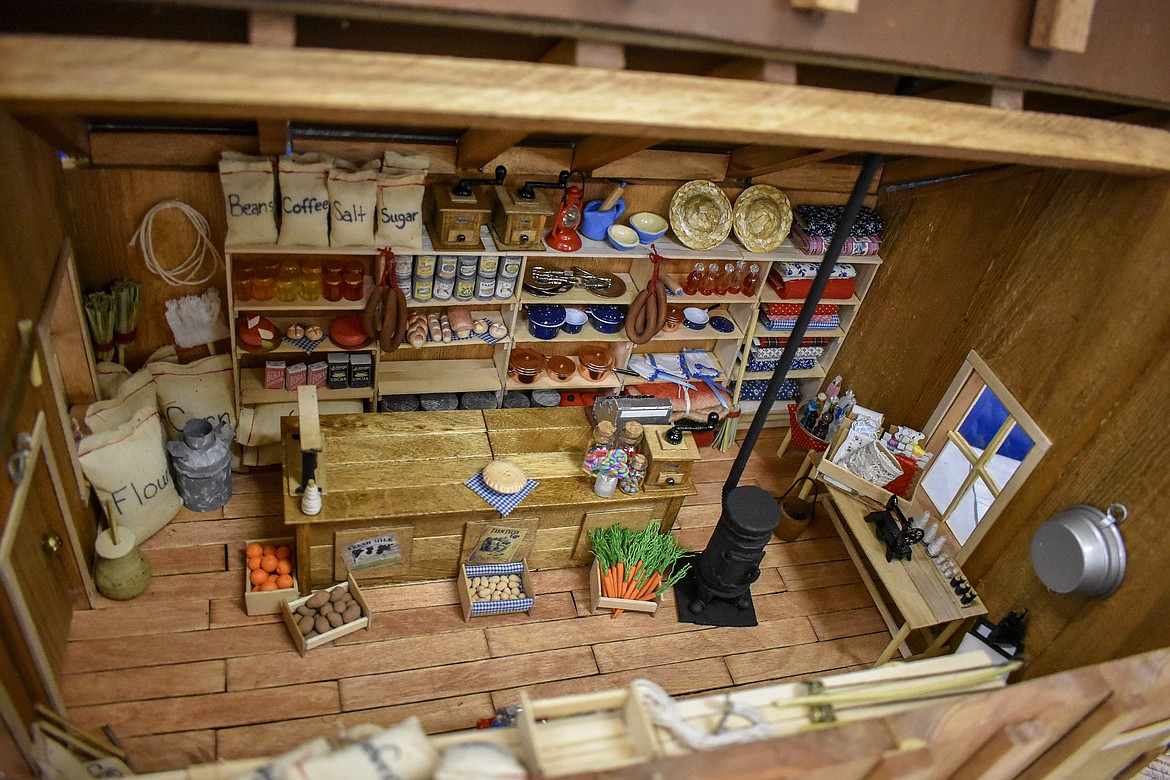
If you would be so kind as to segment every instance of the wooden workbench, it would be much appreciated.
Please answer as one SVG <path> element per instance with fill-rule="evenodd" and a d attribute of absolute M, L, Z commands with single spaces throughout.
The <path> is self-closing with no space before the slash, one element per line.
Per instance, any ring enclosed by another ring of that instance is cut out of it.
<path fill-rule="evenodd" d="M 322 513 L 312 517 L 302 514 L 295 487 L 301 483 L 297 417 L 283 418 L 284 522 L 295 531 L 298 579 L 302 593 L 345 579 L 347 567 L 340 551 L 349 543 L 393 533 L 401 549 L 403 561 L 353 573 L 363 585 L 451 578 L 487 528 L 507 527 L 524 530 L 519 555 L 533 569 L 587 565 L 590 557 L 585 543 L 588 529 L 620 522 L 637 530 L 654 521 L 669 530 L 685 497 L 696 493 L 690 481 L 649 493 L 600 498 L 593 491 L 593 480 L 579 468 L 591 434 L 584 408 L 570 408 L 335 415 L 320 417 L 323 446 L 318 474 L 324 493 Z M 496 458 L 506 458 L 518 464 L 538 485 L 506 519 L 463 483 Z"/>
<path fill-rule="evenodd" d="M 885 547 L 877 538 L 872 524 L 866 522 L 865 516 L 879 508 L 832 485 L 825 485 L 828 496 L 826 507 L 831 518 L 893 638 L 874 665 L 879 665 L 889 660 L 900 648 L 903 656 L 911 655 L 904 644 L 912 631 L 920 630 L 927 634 L 927 655 L 939 650 L 967 620 L 986 614 L 987 610 L 979 598 L 963 607 L 951 588 L 921 546 L 916 546 L 910 561 L 887 561 Z M 897 620 L 894 611 L 901 617 Z"/>

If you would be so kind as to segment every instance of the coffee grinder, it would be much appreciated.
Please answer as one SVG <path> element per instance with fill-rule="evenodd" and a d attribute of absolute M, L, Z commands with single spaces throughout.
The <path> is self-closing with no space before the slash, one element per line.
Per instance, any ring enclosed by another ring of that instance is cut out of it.
<path fill-rule="evenodd" d="M 570 176 L 569 170 L 562 170 L 556 182 L 535 182 L 527 181 L 520 188 L 500 186 L 495 187 L 498 203 L 489 227 L 494 241 L 499 249 L 532 251 L 545 249 L 542 239 L 555 210 L 547 195 L 537 189 L 565 188 Z"/>
<path fill-rule="evenodd" d="M 474 179 L 466 178 L 458 180 L 454 185 L 434 183 L 426 190 L 428 222 L 435 250 L 483 250 L 484 246 L 480 236 L 482 227 L 488 222 L 492 210 L 490 197 L 485 191 L 475 189 L 475 185 L 502 185 L 507 173 L 506 166 L 496 166 L 493 178 Z"/>

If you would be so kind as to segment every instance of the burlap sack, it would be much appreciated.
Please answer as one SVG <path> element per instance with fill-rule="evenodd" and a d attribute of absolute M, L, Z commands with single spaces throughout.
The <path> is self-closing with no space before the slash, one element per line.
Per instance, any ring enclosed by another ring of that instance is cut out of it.
<path fill-rule="evenodd" d="M 224 192 L 227 221 L 226 245 L 253 244 L 274 244 L 277 239 L 275 180 L 271 159 L 264 157 L 252 157 L 233 152 L 223 152 L 219 164 L 221 183 Z"/>
<path fill-rule="evenodd" d="M 78 454 L 83 472 L 96 490 L 101 506 L 113 505 L 119 527 L 132 531 L 138 542 L 144 541 L 168 523 L 182 507 L 182 502 L 173 484 L 164 448 L 158 412 L 152 408 L 140 408 L 131 419 L 119 427 L 83 438 L 79 444 Z"/>
<path fill-rule="evenodd" d="M 377 224 L 376 245 L 407 249 L 422 249 L 422 216 L 421 211 L 425 180 L 430 159 L 424 155 L 403 155 L 387 149 L 383 156 L 382 171 L 378 178 Z"/>
<path fill-rule="evenodd" d="M 340 777 L 349 780 L 383 780 L 389 776 L 405 780 L 429 780 L 438 761 L 438 753 L 423 730 L 417 717 L 412 717 L 369 738 L 325 756 L 317 757 L 301 763 L 295 775 L 303 780 L 335 780 Z"/>
<path fill-rule="evenodd" d="M 115 396 L 111 400 L 99 401 L 90 405 L 85 414 L 85 423 L 91 432 L 97 433 L 114 429 L 128 422 L 142 409 L 157 410 L 156 384 L 150 368 L 144 368 L 124 381 Z"/>
<path fill-rule="evenodd" d="M 155 379 L 159 409 L 167 436 L 170 440 L 179 439 L 186 421 L 200 417 L 215 426 L 223 422 L 236 426 L 232 365 L 230 355 L 215 355 L 186 365 L 162 362 L 153 363 L 149 367 Z"/>
<path fill-rule="evenodd" d="M 329 206 L 328 177 L 332 164 L 332 158 L 317 154 L 293 154 L 280 157 L 278 166 L 281 197 L 281 223 L 278 244 L 304 246 L 329 246 Z"/>
<path fill-rule="evenodd" d="M 336 159 L 328 179 L 328 189 L 330 201 L 330 246 L 372 246 L 374 241 L 377 201 L 377 178 L 381 163 L 375 160 L 359 168 L 350 163 Z"/>
<path fill-rule="evenodd" d="M 109 400 L 116 397 L 122 385 L 131 375 L 130 370 L 123 365 L 110 361 L 101 361 L 96 364 L 95 370 L 97 378 L 99 396 L 101 400 Z"/>

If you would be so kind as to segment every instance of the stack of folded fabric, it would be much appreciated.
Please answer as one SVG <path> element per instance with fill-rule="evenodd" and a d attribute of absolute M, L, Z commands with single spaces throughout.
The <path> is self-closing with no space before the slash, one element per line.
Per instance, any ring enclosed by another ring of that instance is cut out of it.
<path fill-rule="evenodd" d="M 774 371 L 778 364 L 784 348 L 762 348 L 753 346 L 748 357 L 747 372 Z M 818 359 L 824 352 L 824 347 L 818 346 L 802 347 L 798 348 L 789 370 L 808 370 L 815 367 Z"/>
<path fill-rule="evenodd" d="M 823 206 L 801 205 L 793 208 L 794 216 L 791 232 L 794 244 L 804 253 L 810 255 L 820 255 L 826 252 L 844 211 L 844 206 Z M 880 216 L 869 207 L 862 207 L 842 250 L 842 256 L 865 256 L 878 254 L 884 224 Z"/>
<path fill-rule="evenodd" d="M 762 399 L 769 381 L 765 379 L 744 380 L 740 389 L 739 401 L 758 401 Z M 776 400 L 788 401 L 800 399 L 800 388 L 794 380 L 786 380 L 781 386 Z"/>
<path fill-rule="evenodd" d="M 772 303 L 761 307 L 759 317 L 765 328 L 770 331 L 790 331 L 794 326 L 801 308 L 801 304 L 788 304 Z M 819 304 L 814 308 L 814 313 L 808 326 L 808 330 L 832 330 L 840 327 L 840 321 L 837 304 Z"/>
<path fill-rule="evenodd" d="M 782 262 L 774 264 L 768 278 L 769 285 L 783 298 L 795 299 L 807 297 L 820 266 L 819 263 L 805 262 Z M 851 263 L 838 263 L 834 268 L 822 297 L 826 299 L 846 299 L 854 295 L 855 287 L 856 268 Z"/>

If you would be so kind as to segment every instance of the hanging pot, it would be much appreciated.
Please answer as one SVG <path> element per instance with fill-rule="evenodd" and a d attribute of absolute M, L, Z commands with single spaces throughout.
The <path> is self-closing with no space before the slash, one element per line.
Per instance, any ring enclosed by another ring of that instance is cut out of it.
<path fill-rule="evenodd" d="M 1057 514 L 1038 529 L 1032 538 L 1031 551 L 1033 567 L 1041 581 L 1053 592 L 1093 597 L 1107 597 L 1118 589 L 1124 576 L 1126 564 L 1125 545 L 1116 525 L 1126 519 L 1127 511 L 1123 505 L 1111 503 L 1105 512 L 1083 503 Z"/>

